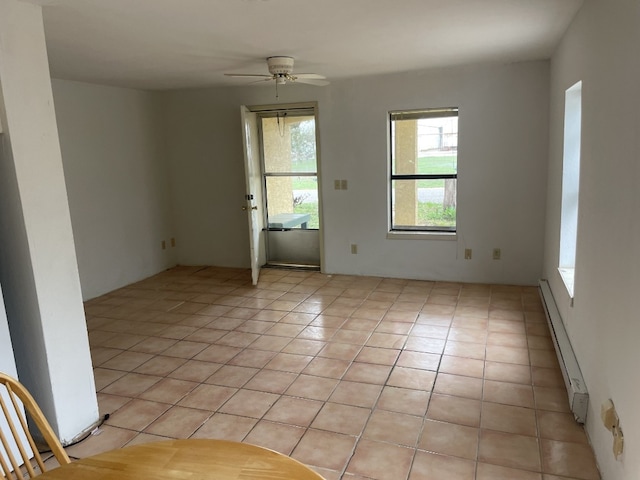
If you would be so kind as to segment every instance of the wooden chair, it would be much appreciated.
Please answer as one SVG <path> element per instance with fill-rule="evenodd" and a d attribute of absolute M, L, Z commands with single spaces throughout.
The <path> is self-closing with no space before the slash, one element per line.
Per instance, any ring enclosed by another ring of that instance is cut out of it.
<path fill-rule="evenodd" d="M 29 476 L 25 478 L 31 478 L 37 475 L 32 462 L 33 457 L 41 472 L 45 472 L 45 466 L 32 435 L 28 429 L 25 411 L 38 429 L 54 456 L 61 465 L 71 463 L 69 458 L 38 405 L 26 388 L 17 380 L 0 372 L 0 384 L 5 387 L 0 389 L 0 404 L 1 410 L 0 421 L 3 427 L 8 426 L 8 431 L 0 431 L 0 472 L 5 476 L 1 478 L 24 480 L 24 470 Z M 17 446 L 21 459 L 16 459 L 9 446 L 11 437 Z M 29 446 L 32 453 L 31 459 L 29 453 Z M 24 411 L 20 406 L 24 405 Z M 29 443 L 25 444 L 24 439 Z"/>

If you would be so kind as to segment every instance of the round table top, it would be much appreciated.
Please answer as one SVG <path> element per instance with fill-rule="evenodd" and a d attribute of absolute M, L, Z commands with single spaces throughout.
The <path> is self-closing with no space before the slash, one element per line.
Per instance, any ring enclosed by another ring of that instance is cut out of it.
<path fill-rule="evenodd" d="M 72 480 L 172 480 L 176 479 L 205 480 L 323 480 L 323 477 L 296 460 L 271 450 L 250 444 L 212 439 L 187 439 L 147 443 L 114 450 L 87 457 L 48 471 L 37 477 L 43 480 L 57 479 Z"/>

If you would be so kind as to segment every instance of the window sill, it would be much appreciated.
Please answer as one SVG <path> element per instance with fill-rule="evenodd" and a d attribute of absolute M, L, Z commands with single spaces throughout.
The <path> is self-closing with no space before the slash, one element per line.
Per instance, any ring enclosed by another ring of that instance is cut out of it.
<path fill-rule="evenodd" d="M 573 307 L 574 289 L 574 282 L 575 268 L 558 268 L 558 270 L 565 286 L 568 294 L 571 299 L 571 304 Z"/>
<path fill-rule="evenodd" d="M 389 231 L 387 234 L 387 239 L 409 239 L 430 240 L 434 240 L 455 241 L 457 238 L 457 234 L 454 232 L 411 232 Z"/>

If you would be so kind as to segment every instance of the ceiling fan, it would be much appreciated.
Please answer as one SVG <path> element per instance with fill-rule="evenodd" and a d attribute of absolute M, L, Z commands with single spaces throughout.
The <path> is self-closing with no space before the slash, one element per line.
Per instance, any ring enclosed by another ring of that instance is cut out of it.
<path fill-rule="evenodd" d="M 319 86 L 324 86 L 329 84 L 325 77 L 321 75 L 313 73 L 305 73 L 293 74 L 294 58 L 286 56 L 271 56 L 266 59 L 269 74 L 253 74 L 227 73 L 226 76 L 235 77 L 257 77 L 260 79 L 255 82 L 270 81 L 275 81 L 276 86 L 286 84 L 287 82 L 296 83 L 301 83 Z"/>

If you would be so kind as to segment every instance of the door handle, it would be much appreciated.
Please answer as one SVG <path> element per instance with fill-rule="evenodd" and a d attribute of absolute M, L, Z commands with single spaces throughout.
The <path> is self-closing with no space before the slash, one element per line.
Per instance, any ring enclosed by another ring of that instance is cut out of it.
<path fill-rule="evenodd" d="M 244 206 L 242 206 L 242 210 L 244 211 L 248 210 L 248 207 Z M 251 210 L 257 210 L 258 208 L 257 206 L 253 206 L 252 205 Z"/>

